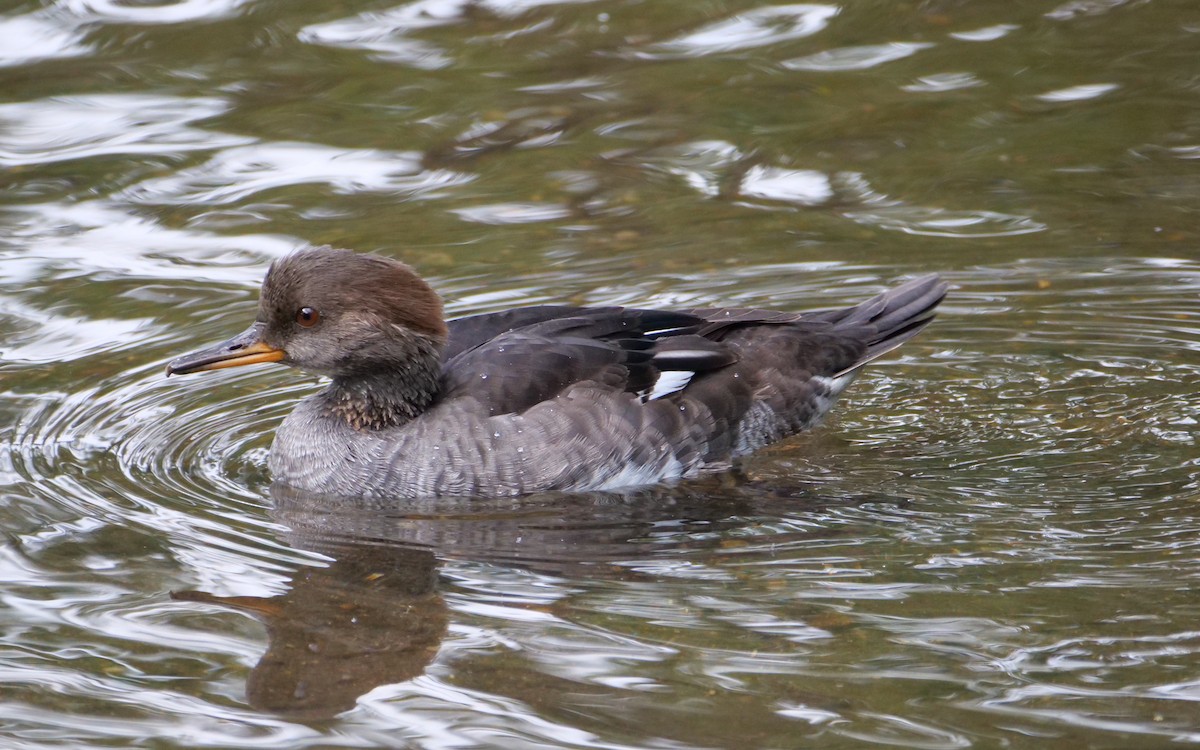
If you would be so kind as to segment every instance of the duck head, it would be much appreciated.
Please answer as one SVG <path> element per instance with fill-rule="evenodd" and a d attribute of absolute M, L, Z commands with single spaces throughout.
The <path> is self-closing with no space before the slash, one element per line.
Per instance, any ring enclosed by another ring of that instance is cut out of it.
<path fill-rule="evenodd" d="M 180 357 L 167 364 L 167 376 L 266 362 L 278 362 L 333 379 L 335 395 L 344 401 L 404 402 L 406 412 L 419 411 L 436 393 L 441 354 L 448 336 L 440 298 L 410 267 L 392 259 L 324 247 L 299 251 L 273 262 L 263 282 L 256 319 L 247 330 L 222 343 Z"/>

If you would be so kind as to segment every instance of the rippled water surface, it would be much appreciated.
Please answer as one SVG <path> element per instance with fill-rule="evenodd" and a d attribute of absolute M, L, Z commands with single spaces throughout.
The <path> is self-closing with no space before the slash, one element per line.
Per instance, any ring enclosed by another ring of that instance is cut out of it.
<path fill-rule="evenodd" d="M 316 3 L 305 0 L 41 0 L 0 7 L 0 746 L 7 748 L 89 747 L 1142 748 L 1200 743 L 1200 12 L 1191 0 L 1070 0 L 805 3 L 505 0 Z M 906 276 L 937 270 L 954 285 L 935 325 L 857 381 L 825 427 L 755 456 L 738 474 L 623 494 L 341 506 L 272 489 L 265 461 L 273 427 L 317 381 L 281 367 L 164 379 L 167 359 L 245 327 L 267 262 L 299 246 L 328 243 L 406 259 L 440 288 L 453 315 L 552 301 L 692 307 L 720 303 L 800 309 L 853 303 Z"/>

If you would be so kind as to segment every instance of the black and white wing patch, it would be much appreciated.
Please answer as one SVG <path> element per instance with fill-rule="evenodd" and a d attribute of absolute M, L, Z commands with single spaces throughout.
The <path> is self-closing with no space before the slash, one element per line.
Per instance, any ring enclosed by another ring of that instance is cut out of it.
<path fill-rule="evenodd" d="M 517 412 L 555 396 L 575 383 L 595 380 L 619 391 L 635 394 L 644 402 L 666 397 L 683 390 L 697 373 L 723 367 L 738 360 L 730 347 L 696 334 L 707 322 L 687 314 L 626 308 L 579 308 L 545 307 L 531 308 L 508 315 L 481 316 L 451 326 L 453 348 L 443 367 L 443 399 L 471 398 L 493 414 Z"/>
<path fill-rule="evenodd" d="M 655 332 L 647 335 L 655 339 L 652 351 L 651 364 L 657 371 L 657 377 L 653 385 L 638 392 L 639 398 L 644 402 L 660 399 L 679 392 L 688 386 L 697 373 L 721 368 L 737 362 L 737 356 L 729 347 L 701 336 L 689 333 L 674 335 L 676 331 L 664 332 Z"/>

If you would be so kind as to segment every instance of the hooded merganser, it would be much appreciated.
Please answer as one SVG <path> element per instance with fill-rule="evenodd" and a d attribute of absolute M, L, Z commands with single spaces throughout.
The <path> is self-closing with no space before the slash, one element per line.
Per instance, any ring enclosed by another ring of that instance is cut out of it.
<path fill-rule="evenodd" d="M 268 461 L 275 481 L 303 491 L 352 497 L 509 496 L 545 491 L 586 491 L 625 488 L 727 469 L 740 456 L 815 425 L 865 364 L 909 340 L 930 322 L 948 287 L 934 275 L 917 278 L 850 308 L 800 313 L 713 307 L 676 312 L 616 307 L 535 306 L 444 321 L 439 295 L 408 266 L 388 258 L 323 247 L 299 251 L 273 262 L 263 283 L 256 321 L 249 329 L 222 344 L 175 359 L 167 366 L 167 375 L 275 361 L 331 378 L 328 388 L 301 401 L 277 430 Z"/>

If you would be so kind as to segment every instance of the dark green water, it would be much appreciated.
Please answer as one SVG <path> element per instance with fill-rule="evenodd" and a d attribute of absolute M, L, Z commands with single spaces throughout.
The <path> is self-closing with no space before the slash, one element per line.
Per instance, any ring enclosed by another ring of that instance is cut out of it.
<path fill-rule="evenodd" d="M 498 748 L 1148 748 L 1200 744 L 1200 7 L 1186 0 L 848 1 L 841 5 L 673 1 L 427 0 L 406 4 L 293 0 L 61 0 L 0 7 L 0 746 L 7 748 Z M 955 286 L 935 325 L 855 383 L 826 427 L 756 456 L 739 475 L 618 495 L 342 507 L 272 492 L 265 462 L 273 426 L 317 382 L 280 367 L 165 380 L 162 367 L 172 356 L 244 328 L 267 263 L 296 246 L 327 243 L 404 258 L 435 283 L 454 315 L 550 301 L 690 307 L 720 303 L 800 309 L 855 302 L 902 277 L 937 270 Z"/>

